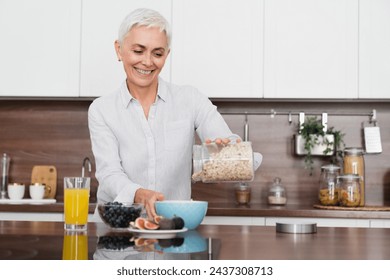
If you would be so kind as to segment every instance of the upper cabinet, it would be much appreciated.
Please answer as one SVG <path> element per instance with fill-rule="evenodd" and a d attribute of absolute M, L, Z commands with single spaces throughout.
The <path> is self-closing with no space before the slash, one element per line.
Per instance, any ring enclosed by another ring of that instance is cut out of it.
<path fill-rule="evenodd" d="M 390 98 L 390 1 L 386 0 L 360 0 L 359 19 L 359 98 Z"/>
<path fill-rule="evenodd" d="M 269 98 L 354 98 L 358 98 L 358 1 L 354 0 L 265 0 L 264 47 L 264 97 Z"/>
<path fill-rule="evenodd" d="M 119 27 L 125 17 L 133 10 L 139 8 L 151 8 L 158 11 L 170 22 L 171 16 L 171 0 L 118 0 L 114 1 L 106 0 L 83 0 L 81 56 L 81 71 L 80 96 L 99 96 L 107 94 L 117 89 L 126 78 L 122 63 L 118 61 L 115 51 L 114 43 L 118 36 Z M 164 69 L 160 75 L 167 80 L 170 81 L 170 62 L 168 58 Z"/>
<path fill-rule="evenodd" d="M 258 98 L 262 97 L 263 72 L 263 1 L 255 0 L 248 0 L 244 1 L 238 0 L 203 0 L 191 1 L 173 0 L 172 8 L 173 14 L 173 39 L 171 51 L 172 67 L 172 82 L 176 84 L 186 84 L 193 85 L 209 97 L 241 98 L 254 97 Z"/>
<path fill-rule="evenodd" d="M 192 85 L 208 96 L 214 98 L 327 99 L 390 98 L 390 0 L 237 0 L 72 0 L 0 0 L 0 96 L 31 97 L 95 97 L 107 94 L 118 88 L 126 78 L 122 63 L 117 61 L 114 45 L 120 24 L 128 13 L 137 8 L 145 7 L 157 10 L 172 24 L 172 41 L 171 50 L 161 75 L 166 80 L 179 85 Z"/>
<path fill-rule="evenodd" d="M 79 96 L 80 36 L 81 2 L 77 0 L 60 0 L 56 1 L 46 0 L 0 0 L 0 32 L 1 36 L 0 53 L 0 96 Z"/>

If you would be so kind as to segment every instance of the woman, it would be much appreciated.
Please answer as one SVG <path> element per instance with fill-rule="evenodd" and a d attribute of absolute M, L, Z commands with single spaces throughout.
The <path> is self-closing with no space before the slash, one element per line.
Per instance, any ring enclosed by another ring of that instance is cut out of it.
<path fill-rule="evenodd" d="M 192 148 L 196 131 L 202 141 L 210 142 L 212 138 L 217 143 L 227 143 L 232 140 L 240 140 L 238 136 L 232 133 L 214 105 L 193 87 L 170 84 L 158 77 L 170 52 L 171 31 L 168 23 L 158 12 L 148 9 L 138 9 L 129 14 L 120 26 L 118 40 L 114 42 L 118 60 L 122 62 L 126 75 L 126 79 L 119 89 L 110 94 L 96 99 L 90 106 L 88 116 L 92 147 L 96 163 L 96 177 L 99 182 L 97 197 L 99 203 L 113 201 L 143 203 L 150 219 L 156 215 L 154 205 L 155 201 L 167 199 L 191 199 L 191 178 Z"/>

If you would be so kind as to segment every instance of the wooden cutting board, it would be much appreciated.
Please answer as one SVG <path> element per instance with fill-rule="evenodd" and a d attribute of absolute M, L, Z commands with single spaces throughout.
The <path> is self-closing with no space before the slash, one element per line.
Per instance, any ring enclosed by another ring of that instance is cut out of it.
<path fill-rule="evenodd" d="M 37 166 L 33 166 L 31 177 L 31 182 L 32 184 L 39 183 L 43 184 L 48 187 L 45 191 L 45 193 L 44 198 L 55 198 L 57 187 L 57 171 L 55 166 L 45 165 L 40 165 L 42 166 L 35 165 Z"/>

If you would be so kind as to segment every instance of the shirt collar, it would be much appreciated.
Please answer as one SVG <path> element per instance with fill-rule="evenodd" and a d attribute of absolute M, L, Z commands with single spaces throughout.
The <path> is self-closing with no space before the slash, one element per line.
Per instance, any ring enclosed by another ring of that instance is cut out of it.
<path fill-rule="evenodd" d="M 120 89 L 122 102 L 125 108 L 127 108 L 132 100 L 135 99 L 130 93 L 127 87 L 126 80 L 122 83 L 122 84 Z M 167 87 L 166 82 L 159 77 L 158 89 L 157 91 L 156 102 L 159 97 L 162 101 L 167 102 L 168 98 L 168 91 Z"/>

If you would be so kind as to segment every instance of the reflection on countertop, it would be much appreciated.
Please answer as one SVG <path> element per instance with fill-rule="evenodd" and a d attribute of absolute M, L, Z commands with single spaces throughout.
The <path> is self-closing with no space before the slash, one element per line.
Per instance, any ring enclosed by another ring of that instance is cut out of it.
<path fill-rule="evenodd" d="M 87 233 L 70 234 L 64 231 L 62 222 L 0 221 L 0 259 L 14 260 L 21 259 L 49 260 L 76 259 L 185 259 L 196 260 L 200 259 L 237 260 L 328 260 L 390 260 L 390 238 L 390 229 L 380 228 L 341 228 L 319 227 L 316 233 L 308 234 L 279 233 L 273 226 L 243 226 L 201 225 L 194 231 L 189 231 L 185 234 L 176 236 L 170 240 L 161 240 L 164 238 L 155 238 L 139 240 L 137 236 L 128 231 L 122 232 L 114 232 L 102 223 L 89 223 Z M 123 236 L 118 239 L 109 236 Z M 114 244 L 109 240 L 119 242 Z"/>

